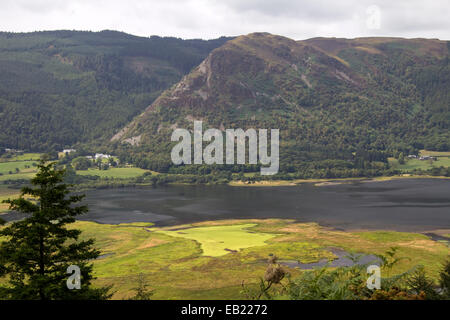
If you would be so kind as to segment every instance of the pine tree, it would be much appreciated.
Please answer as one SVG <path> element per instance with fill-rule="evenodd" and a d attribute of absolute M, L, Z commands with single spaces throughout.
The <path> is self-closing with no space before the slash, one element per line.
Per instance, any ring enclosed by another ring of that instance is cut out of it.
<path fill-rule="evenodd" d="M 73 206 L 85 196 L 77 195 L 69 195 L 69 185 L 63 183 L 64 170 L 59 170 L 54 167 L 55 163 L 47 164 L 41 159 L 36 176 L 31 181 L 31 187 L 24 187 L 18 199 L 3 201 L 10 204 L 10 209 L 26 214 L 25 218 L 7 225 L 0 230 L 0 236 L 4 241 L 0 243 L 0 277 L 6 277 L 7 285 L 0 288 L 0 299 L 39 299 L 43 300 L 58 299 L 106 299 L 110 297 L 110 287 L 94 288 L 90 285 L 93 279 L 92 266 L 89 261 L 98 257 L 99 251 L 93 248 L 93 239 L 80 241 L 79 237 L 82 231 L 67 227 L 75 221 L 75 217 L 88 211 L 87 206 Z M 68 289 L 67 282 L 71 275 L 67 273 L 67 268 L 72 265 L 78 266 L 80 270 L 81 289 Z"/>

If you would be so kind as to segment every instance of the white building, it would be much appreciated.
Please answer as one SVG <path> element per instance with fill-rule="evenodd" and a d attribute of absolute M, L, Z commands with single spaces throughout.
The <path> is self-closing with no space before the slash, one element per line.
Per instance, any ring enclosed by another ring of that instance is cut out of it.
<path fill-rule="evenodd" d="M 102 159 L 107 159 L 111 158 L 111 155 L 99 153 L 96 153 L 95 156 L 95 160 Z"/>
<path fill-rule="evenodd" d="M 68 154 L 72 152 L 76 152 L 76 150 L 74 149 L 65 149 L 62 151 L 64 154 Z"/>

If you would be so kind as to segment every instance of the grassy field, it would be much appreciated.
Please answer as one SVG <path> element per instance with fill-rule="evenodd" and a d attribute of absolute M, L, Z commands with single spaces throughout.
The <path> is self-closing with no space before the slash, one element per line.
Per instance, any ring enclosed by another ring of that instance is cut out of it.
<path fill-rule="evenodd" d="M 135 178 L 150 170 L 146 170 L 138 168 L 126 167 L 128 168 L 111 168 L 107 170 L 101 170 L 94 168 L 90 168 L 87 170 L 79 170 L 78 169 L 77 174 L 82 175 L 94 175 L 99 176 L 103 178 L 107 177 L 108 178 L 118 178 L 122 179 L 129 178 Z"/>
<path fill-rule="evenodd" d="M 325 258 L 330 260 L 336 258 L 329 248 L 341 248 L 349 252 L 373 254 L 382 254 L 392 246 L 397 246 L 399 256 L 409 257 L 409 260 L 402 260 L 391 272 L 396 273 L 407 270 L 415 265 L 422 264 L 432 277 L 436 279 L 442 264 L 449 254 L 450 250 L 445 244 L 433 241 L 421 234 L 382 231 L 360 232 L 343 232 L 323 228 L 314 223 L 299 223 L 289 220 L 266 219 L 262 220 L 233 220 L 206 222 L 163 228 L 157 228 L 145 223 L 113 225 L 108 225 L 78 221 L 74 226 L 83 230 L 82 238 L 96 238 L 96 245 L 104 255 L 94 262 L 94 270 L 97 277 L 96 283 L 100 285 L 113 284 L 116 291 L 114 298 L 118 299 L 129 298 L 136 283 L 139 273 L 143 273 L 154 292 L 154 299 L 239 299 L 244 297 L 240 294 L 242 281 L 255 285 L 265 271 L 267 257 L 272 253 L 284 260 L 296 260 L 305 263 L 315 262 Z M 300 273 L 300 269 L 286 268 L 294 276 Z"/>
<path fill-rule="evenodd" d="M 0 183 L 6 180 L 19 180 L 24 179 L 29 180 L 35 175 L 36 169 L 33 165 L 38 162 L 31 160 L 30 161 L 18 160 L 13 161 L 9 158 L 10 162 L 0 162 Z M 17 173 L 16 167 L 19 171 Z M 26 156 L 24 155 L 19 157 Z"/>
<path fill-rule="evenodd" d="M 21 161 L 38 161 L 40 158 L 42 154 L 38 153 L 25 153 L 21 155 L 17 155 L 10 158 L 0 158 L 0 162 L 4 162 Z"/>
<path fill-rule="evenodd" d="M 404 171 L 411 171 L 417 169 L 426 170 L 431 169 L 434 167 L 450 167 L 450 152 L 443 152 L 424 150 L 420 150 L 419 155 L 422 156 L 432 156 L 437 158 L 437 160 L 429 160 L 409 159 L 405 157 L 405 164 L 399 164 L 398 160 L 394 158 L 388 158 L 389 163 L 394 167 L 392 168 L 398 169 Z"/>
<path fill-rule="evenodd" d="M 11 158 L 0 158 L 0 184 L 6 180 L 28 180 L 35 176 L 36 169 L 35 165 L 37 165 L 41 155 L 40 153 L 24 153 L 24 154 L 12 156 Z M 0 204 L 0 211 L 2 210 Z M 17 169 L 19 170 L 17 173 Z"/>
<path fill-rule="evenodd" d="M 96 238 L 95 246 L 100 250 L 102 255 L 93 262 L 96 279 L 93 284 L 100 285 L 112 284 L 115 292 L 113 299 L 125 299 L 132 296 L 139 274 L 143 273 L 154 293 L 153 299 L 240 299 L 245 298 L 241 293 L 242 281 L 254 287 L 266 270 L 268 255 L 276 255 L 282 260 L 294 260 L 306 263 L 315 262 L 323 259 L 332 260 L 337 257 L 331 252 L 331 248 L 341 248 L 349 252 L 377 254 L 382 254 L 392 246 L 398 247 L 398 256 L 409 258 L 402 261 L 392 270 L 392 275 L 404 271 L 416 265 L 423 264 L 429 275 L 436 279 L 442 264 L 450 253 L 450 248 L 445 244 L 433 241 L 420 234 L 384 231 L 356 232 L 342 232 L 321 227 L 314 223 L 299 223 L 292 220 L 263 219 L 213 221 L 162 228 L 157 228 L 148 223 L 140 223 L 113 225 L 100 224 L 92 222 L 78 221 L 72 226 L 83 231 L 81 238 Z M 284 267 L 293 277 L 298 276 L 302 271 L 296 268 Z M 221 248 L 206 248 L 209 240 Z"/>
<path fill-rule="evenodd" d="M 29 180 L 35 176 L 35 172 L 24 172 L 26 173 L 20 172 L 22 173 L 12 174 L 8 174 L 0 175 L 0 182 L 2 182 L 6 180 L 23 180 L 21 179 Z"/>
<path fill-rule="evenodd" d="M 434 167 L 450 167 L 450 157 L 439 156 L 436 161 L 432 160 L 405 159 L 405 164 L 399 164 L 397 159 L 391 158 L 388 159 L 393 168 L 398 169 L 404 171 L 411 171 L 415 169 L 419 169 L 424 170 L 432 169 Z"/>
<path fill-rule="evenodd" d="M 35 167 L 33 167 L 33 163 L 37 164 L 36 163 L 35 161 L 13 161 L 9 162 L 4 162 L 0 163 L 0 173 L 4 174 L 4 175 L 9 173 L 10 172 L 15 173 L 16 172 L 16 168 L 20 170 L 20 172 L 31 172 L 35 171 Z"/>
<path fill-rule="evenodd" d="M 37 160 L 40 158 L 41 154 L 35 153 L 25 153 L 25 154 L 8 158 L 3 158 L 0 162 L 0 182 L 7 180 L 31 179 L 34 175 L 37 169 L 32 164 L 37 164 Z M 87 170 L 78 170 L 76 174 L 83 175 L 95 175 L 104 178 L 116 178 L 121 179 L 134 178 L 140 176 L 144 173 L 149 171 L 153 174 L 157 174 L 156 172 L 132 167 L 127 167 L 123 168 L 111 168 L 107 170 L 100 170 L 96 168 L 90 168 Z M 19 169 L 19 172 L 15 169 Z M 104 161 L 107 162 L 106 158 Z"/>
<path fill-rule="evenodd" d="M 39 161 L 31 159 L 38 159 L 41 155 L 37 153 L 28 153 L 16 156 L 9 158 L 4 158 L 0 159 L 0 187 L 5 186 L 5 181 L 9 180 L 13 181 L 17 184 L 23 182 L 19 180 L 23 180 L 28 181 L 34 177 L 36 173 L 36 166 Z M 100 185 L 109 179 L 120 179 L 124 182 L 143 175 L 144 173 L 149 172 L 153 175 L 157 175 L 158 173 L 150 170 L 146 170 L 129 166 L 121 168 L 110 168 L 107 170 L 100 170 L 96 168 L 90 168 L 87 170 L 78 170 L 76 174 L 83 175 L 93 175 L 101 177 L 98 181 L 92 184 L 86 188 L 94 188 L 98 185 Z M 0 204 L 0 213 L 6 211 L 7 206 Z"/>
<path fill-rule="evenodd" d="M 245 248 L 264 245 L 266 240 L 268 240 L 276 236 L 273 234 L 249 232 L 248 228 L 256 226 L 253 224 L 236 224 L 238 225 L 224 226 L 215 226 L 207 227 L 191 228 L 174 231 L 160 231 L 160 232 L 173 237 L 180 237 L 197 241 L 200 245 L 204 256 L 221 256 L 233 251 L 236 251 Z"/>
<path fill-rule="evenodd" d="M 8 204 L 3 204 L 2 201 L 7 199 L 9 198 L 13 199 L 18 197 L 20 194 L 19 190 L 11 189 L 9 189 L 5 187 L 0 186 L 0 214 L 5 212 L 8 210 L 9 206 Z"/>

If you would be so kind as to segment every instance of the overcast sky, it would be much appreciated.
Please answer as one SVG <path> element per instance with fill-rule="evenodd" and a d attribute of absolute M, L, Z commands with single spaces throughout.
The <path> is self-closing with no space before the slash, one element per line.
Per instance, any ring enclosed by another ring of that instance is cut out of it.
<path fill-rule="evenodd" d="M 167 0 L 160 1 L 144 0 L 0 0 L 0 31 L 24 32 L 40 30 L 54 30 L 61 29 L 98 31 L 107 29 L 122 31 L 135 35 L 146 36 L 154 35 L 210 39 L 224 35 L 231 36 L 263 31 L 286 36 L 298 40 L 319 36 L 351 38 L 365 36 L 382 36 L 436 38 L 450 41 L 450 0 L 336 0 L 332 1 L 316 0 L 299 1 L 291 0 Z"/>

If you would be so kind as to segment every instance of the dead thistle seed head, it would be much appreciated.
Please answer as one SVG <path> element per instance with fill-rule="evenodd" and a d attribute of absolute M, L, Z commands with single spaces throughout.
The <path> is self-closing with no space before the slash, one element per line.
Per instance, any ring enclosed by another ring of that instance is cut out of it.
<path fill-rule="evenodd" d="M 284 269 L 280 266 L 269 266 L 266 271 L 264 278 L 266 281 L 271 282 L 276 284 L 280 282 L 284 277 L 286 273 L 285 273 Z"/>

